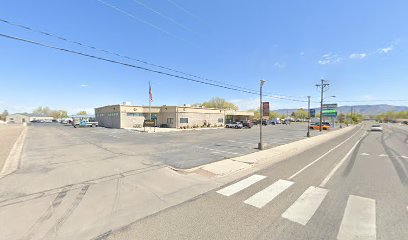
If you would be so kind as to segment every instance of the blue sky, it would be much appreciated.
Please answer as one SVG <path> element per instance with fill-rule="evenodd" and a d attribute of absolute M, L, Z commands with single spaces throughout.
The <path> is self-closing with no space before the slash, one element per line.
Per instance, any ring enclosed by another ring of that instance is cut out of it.
<path fill-rule="evenodd" d="M 262 0 L 258 1 L 158 0 L 74 0 L 67 1 L 45 0 L 34 1 L 4 0 L 0 9 L 0 18 L 64 37 L 99 48 L 217 81 L 225 82 L 251 89 L 258 89 L 260 79 L 266 79 L 264 90 L 272 95 L 289 96 L 304 99 L 310 94 L 316 102 L 320 94 L 314 85 L 322 78 L 327 79 L 331 85 L 327 95 L 336 95 L 339 105 L 387 103 L 406 106 L 408 102 L 378 102 L 385 99 L 408 99 L 408 77 L 407 56 L 408 50 L 407 1 L 278 1 Z M 152 85 L 154 105 L 176 105 L 203 102 L 214 96 L 222 97 L 239 105 L 242 110 L 258 106 L 257 96 L 195 83 L 40 47 L 0 37 L 0 110 L 7 109 L 11 112 L 29 111 L 40 105 L 60 109 L 67 109 L 71 114 L 83 109 L 90 111 L 95 107 L 129 101 L 136 105 L 148 105 L 148 80 Z M 153 67 L 12 26 L 0 22 L 0 33 L 14 36 L 149 68 Z M 306 103 L 285 100 L 267 99 L 273 108 L 306 107 Z"/>

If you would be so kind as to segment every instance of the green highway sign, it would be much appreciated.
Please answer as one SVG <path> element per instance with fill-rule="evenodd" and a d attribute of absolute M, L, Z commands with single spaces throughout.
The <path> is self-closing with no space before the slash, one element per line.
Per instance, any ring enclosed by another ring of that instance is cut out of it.
<path fill-rule="evenodd" d="M 322 112 L 322 116 L 327 117 L 336 117 L 337 115 L 337 110 L 335 109 L 329 109 L 327 110 L 323 110 Z"/>

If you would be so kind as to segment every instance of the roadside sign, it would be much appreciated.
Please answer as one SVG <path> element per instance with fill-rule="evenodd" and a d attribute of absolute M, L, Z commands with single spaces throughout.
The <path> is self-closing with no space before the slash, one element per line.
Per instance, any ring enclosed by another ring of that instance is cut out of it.
<path fill-rule="evenodd" d="M 263 102 L 263 117 L 267 116 L 268 118 L 270 110 L 269 109 L 269 102 Z"/>
<path fill-rule="evenodd" d="M 323 108 L 323 110 L 336 109 L 338 106 L 338 104 L 323 104 L 322 110 Z"/>
<path fill-rule="evenodd" d="M 335 109 L 329 109 L 327 110 L 323 110 L 322 112 L 322 116 L 325 117 L 336 117 L 337 115 L 337 110 Z"/>
<path fill-rule="evenodd" d="M 154 127 L 156 125 L 154 120 L 144 120 L 143 127 Z"/>
<path fill-rule="evenodd" d="M 315 118 L 316 114 L 315 116 L 315 109 L 311 109 L 310 108 L 309 113 L 310 118 Z"/>

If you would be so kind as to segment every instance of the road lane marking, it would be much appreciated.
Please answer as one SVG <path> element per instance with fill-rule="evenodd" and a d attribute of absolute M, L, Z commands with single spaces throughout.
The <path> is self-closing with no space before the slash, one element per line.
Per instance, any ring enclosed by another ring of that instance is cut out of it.
<path fill-rule="evenodd" d="M 357 134 L 362 128 L 361 126 L 359 130 L 358 130 L 351 136 L 339 144 L 328 151 L 324 154 L 319 157 L 304 167 L 288 178 L 288 180 L 291 180 L 298 175 L 320 160 L 342 145 Z"/>
<path fill-rule="evenodd" d="M 282 217 L 305 226 L 314 214 L 319 207 L 326 196 L 329 190 L 312 186 L 311 186 L 297 199 L 295 203 L 290 206 L 282 215 Z"/>
<path fill-rule="evenodd" d="M 244 201 L 244 203 L 245 203 L 258 208 L 261 208 L 271 201 L 277 196 L 288 188 L 295 183 L 290 181 L 279 179 L 281 180 L 279 180 L 263 190 L 257 193 L 251 197 Z"/>
<path fill-rule="evenodd" d="M 377 156 L 381 157 L 387 157 L 389 155 L 383 154 L 381 154 Z"/>
<path fill-rule="evenodd" d="M 406 156 L 401 156 L 402 158 L 407 159 L 408 159 L 408 157 Z"/>
<path fill-rule="evenodd" d="M 351 195 L 350 194 L 347 204 L 337 237 L 338 240 L 352 240 L 356 239 L 363 240 L 376 240 L 376 204 L 374 199 L 365 198 L 357 196 Z"/>
<path fill-rule="evenodd" d="M 198 147 L 198 148 L 206 150 L 219 152 L 224 153 L 236 155 L 239 155 L 239 153 L 230 152 L 217 149 L 213 149 L 204 147 Z"/>
<path fill-rule="evenodd" d="M 365 153 L 361 153 L 360 156 L 369 156 L 371 154 Z"/>
<path fill-rule="evenodd" d="M 364 134 L 353 146 L 349 151 L 343 158 L 331 171 L 322 182 L 321 181 L 320 187 L 325 187 L 325 186 L 332 177 L 341 166 L 349 157 L 353 152 L 358 145 L 364 138 L 366 134 Z"/>
<path fill-rule="evenodd" d="M 216 192 L 225 196 L 230 196 L 236 193 L 241 191 L 246 188 L 256 183 L 261 180 L 262 180 L 267 177 L 266 176 L 258 175 L 253 175 L 249 177 L 231 185 L 222 189 L 221 189 Z"/>
<path fill-rule="evenodd" d="M 226 140 L 233 143 L 244 144 L 253 145 L 257 145 L 255 143 L 243 142 L 232 140 Z"/>

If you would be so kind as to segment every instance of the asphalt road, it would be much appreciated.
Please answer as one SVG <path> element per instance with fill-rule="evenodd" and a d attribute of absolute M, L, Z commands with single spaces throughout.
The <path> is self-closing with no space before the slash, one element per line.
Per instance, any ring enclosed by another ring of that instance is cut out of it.
<path fill-rule="evenodd" d="M 368 240 L 380 239 L 385 240 L 408 240 L 408 128 L 395 125 L 386 125 L 383 132 L 368 132 L 365 125 L 358 131 L 349 133 L 326 144 L 309 150 L 299 155 L 202 195 L 193 199 L 145 218 L 109 235 L 106 239 L 274 239 L 278 240 L 309 239 L 334 239 L 347 240 L 351 239 Z"/>
<path fill-rule="evenodd" d="M 251 129 L 214 129 L 191 131 L 187 131 L 160 133 L 146 133 L 122 129 L 94 128 L 85 128 L 75 129 L 70 126 L 65 126 L 57 124 L 34 124 L 32 126 L 40 137 L 45 132 L 64 136 L 69 142 L 71 138 L 78 139 L 86 144 L 91 144 L 103 150 L 101 154 L 108 151 L 114 153 L 132 156 L 142 156 L 148 161 L 155 164 L 165 164 L 175 168 L 186 169 L 225 159 L 241 156 L 258 151 L 257 147 L 259 140 L 259 126 L 255 126 Z M 293 123 L 290 125 L 263 126 L 263 140 L 267 145 L 267 149 L 306 138 L 307 125 L 304 123 Z M 325 133 L 311 130 L 311 135 L 314 136 Z"/>
<path fill-rule="evenodd" d="M 113 230 L 162 210 L 181 203 L 220 186 L 220 182 L 199 174 L 181 174 L 171 169 L 166 165 L 188 167 L 241 155 L 256 151 L 258 129 L 219 129 L 152 134 L 143 133 L 121 129 L 87 128 L 76 129 L 72 127 L 55 124 L 33 124 L 27 128 L 24 140 L 20 145 L 23 152 L 9 164 L 17 168 L 10 173 L 0 177 L 0 239 L 90 239 L 96 236 L 103 236 Z M 265 126 L 265 137 L 273 147 L 305 137 L 305 126 L 294 124 L 288 126 Z"/>

